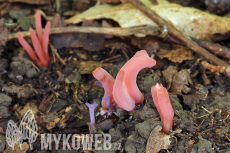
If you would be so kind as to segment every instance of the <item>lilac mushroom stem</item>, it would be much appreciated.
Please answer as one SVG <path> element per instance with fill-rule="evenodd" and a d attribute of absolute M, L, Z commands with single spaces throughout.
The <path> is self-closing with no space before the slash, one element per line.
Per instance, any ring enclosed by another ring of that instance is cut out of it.
<path fill-rule="evenodd" d="M 110 115 L 115 111 L 115 107 L 116 103 L 115 102 L 112 104 L 110 103 L 110 99 L 111 95 L 109 95 L 106 97 L 101 98 L 106 101 L 106 106 L 108 109 L 108 115 Z"/>
<path fill-rule="evenodd" d="M 100 81 L 95 81 L 94 83 L 99 86 L 102 87 L 103 87 L 103 86 Z"/>
<path fill-rule="evenodd" d="M 95 102 L 93 104 L 89 104 L 87 101 L 85 104 L 89 109 L 90 116 L 91 122 L 91 123 L 95 123 L 95 117 L 94 112 L 95 108 L 99 105 Z"/>

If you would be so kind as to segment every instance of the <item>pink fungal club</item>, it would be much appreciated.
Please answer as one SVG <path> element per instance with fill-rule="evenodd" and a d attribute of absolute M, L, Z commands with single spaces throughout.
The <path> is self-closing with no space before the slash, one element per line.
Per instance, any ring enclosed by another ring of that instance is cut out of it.
<path fill-rule="evenodd" d="M 115 109 L 111 107 L 113 107 L 117 108 L 118 106 L 116 104 L 112 94 L 113 88 L 115 81 L 113 77 L 106 71 L 100 67 L 97 68 L 92 72 L 93 76 L 100 82 L 96 82 L 96 84 L 101 86 L 102 85 L 104 89 L 104 95 L 102 101 L 102 110 L 101 114 L 103 114 L 107 112 L 109 108 L 110 110 Z"/>
<path fill-rule="evenodd" d="M 37 65 L 39 66 L 41 65 L 47 67 L 49 63 L 50 59 L 50 57 L 48 51 L 49 34 L 50 28 L 50 22 L 47 22 L 46 27 L 45 25 L 44 34 L 42 31 L 41 19 L 41 15 L 39 11 L 36 12 L 35 22 L 37 33 L 37 37 L 36 35 L 32 28 L 29 29 L 34 50 L 32 48 L 25 40 L 22 36 L 20 32 L 18 32 L 18 40 L 23 47 L 27 52 L 32 60 L 35 61 L 35 60 L 37 61 Z M 36 52 L 36 54 L 34 53 Z M 35 49 L 35 52 L 34 51 Z"/>
<path fill-rule="evenodd" d="M 124 109 L 128 111 L 133 111 L 135 108 L 135 104 L 141 104 L 143 101 L 143 96 L 138 87 L 136 83 L 136 79 L 137 75 L 141 69 L 148 67 L 149 68 L 155 66 L 156 62 L 154 59 L 150 58 L 145 50 L 141 50 L 141 51 L 136 52 L 136 54 L 122 67 L 117 76 L 116 79 L 113 89 L 113 95 L 116 102 L 119 106 L 119 107 Z"/>
<path fill-rule="evenodd" d="M 89 104 L 87 101 L 85 104 L 89 109 L 90 117 L 91 123 L 95 123 L 95 117 L 94 113 L 95 109 L 98 105 L 95 101 L 93 104 Z"/>
<path fill-rule="evenodd" d="M 110 112 L 118 108 L 121 108 L 128 111 L 132 111 L 135 109 L 136 103 L 141 104 L 142 103 L 144 98 L 138 87 L 136 83 L 136 79 L 137 75 L 141 69 L 148 67 L 149 68 L 153 67 L 156 63 L 155 59 L 150 58 L 145 50 L 141 50 L 141 51 L 136 52 L 136 54 L 122 67 L 117 76 L 115 81 L 114 79 L 110 74 L 103 69 L 99 67 L 94 71 L 93 72 L 93 76 L 100 82 L 96 82 L 96 84 L 100 85 L 101 84 L 104 88 L 105 91 L 104 96 L 102 102 L 102 115 L 104 111 L 105 112 L 109 111 Z M 109 102 L 110 99 L 110 104 Z"/>
<path fill-rule="evenodd" d="M 173 121 L 174 111 L 171 104 L 168 93 L 166 88 L 165 88 L 160 84 L 157 83 L 156 85 L 151 88 L 152 97 L 155 105 L 160 115 L 161 120 L 163 123 L 163 127 L 162 132 L 166 133 L 170 131 L 172 129 Z"/>

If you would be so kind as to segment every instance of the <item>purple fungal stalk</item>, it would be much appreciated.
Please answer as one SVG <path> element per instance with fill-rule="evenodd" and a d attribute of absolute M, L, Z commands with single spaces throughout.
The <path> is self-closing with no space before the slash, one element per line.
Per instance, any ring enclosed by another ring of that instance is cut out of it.
<path fill-rule="evenodd" d="M 103 87 L 103 86 L 100 81 L 95 81 L 94 83 L 99 86 L 102 87 Z"/>
<path fill-rule="evenodd" d="M 111 95 L 106 96 L 108 97 L 104 97 L 101 99 L 105 100 L 105 101 L 107 105 L 106 106 L 108 109 L 108 115 L 111 115 L 113 111 L 114 112 L 115 111 L 115 107 L 116 103 L 115 102 L 112 104 L 110 103 L 110 99 Z"/>
<path fill-rule="evenodd" d="M 99 105 L 95 102 L 92 104 L 91 104 L 87 102 L 85 104 L 89 109 L 90 117 L 91 123 L 95 123 L 95 117 L 94 112 L 95 108 Z"/>

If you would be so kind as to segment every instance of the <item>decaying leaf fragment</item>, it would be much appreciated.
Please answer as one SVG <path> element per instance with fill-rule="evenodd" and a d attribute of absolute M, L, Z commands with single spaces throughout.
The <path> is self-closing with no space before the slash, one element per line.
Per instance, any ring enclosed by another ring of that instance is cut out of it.
<path fill-rule="evenodd" d="M 76 110 L 76 109 L 75 105 L 71 105 L 70 107 L 67 107 L 65 111 L 66 113 L 63 115 L 62 116 L 60 120 L 60 123 L 65 123 L 71 116 Z"/>
<path fill-rule="evenodd" d="M 182 95 L 184 104 L 187 105 L 199 104 L 200 102 L 200 100 L 205 100 L 208 94 L 208 90 L 207 87 L 205 87 L 200 84 L 197 85 L 193 88 L 192 89 L 189 95 Z"/>
<path fill-rule="evenodd" d="M 191 79 L 189 69 L 182 69 L 182 70 L 178 72 L 178 73 L 174 75 L 170 91 L 176 94 L 181 94 L 181 90 L 182 91 L 185 93 L 191 92 L 190 91 L 191 89 L 187 87 L 187 85 L 192 84 L 193 84 Z"/>
<path fill-rule="evenodd" d="M 66 34 L 54 35 L 51 36 L 53 45 L 56 49 L 64 47 L 82 47 L 86 50 L 91 51 L 98 51 L 102 49 L 103 48 L 104 40 L 104 36 L 103 34 L 85 33 L 64 33 Z M 82 24 L 83 27 L 101 27 L 101 24 L 95 21 L 89 20 L 84 20 Z"/>
<path fill-rule="evenodd" d="M 168 90 L 171 86 L 172 80 L 175 74 L 178 72 L 175 66 L 169 66 L 166 70 L 162 71 L 163 77 L 164 77 L 167 84 L 167 88 Z"/>
<path fill-rule="evenodd" d="M 156 153 L 158 152 L 162 149 L 168 149 L 169 146 L 171 142 L 170 140 L 171 136 L 164 133 L 160 132 L 162 129 L 163 128 L 159 125 L 157 125 L 152 131 L 149 137 L 147 142 L 146 153 Z"/>
<path fill-rule="evenodd" d="M 193 37 L 197 39 L 209 40 L 212 35 L 217 33 L 222 34 L 227 33 L 230 29 L 229 22 L 230 24 L 230 18 L 225 18 L 210 14 L 194 8 L 188 7 L 183 7 L 177 4 L 170 3 L 172 4 L 165 3 L 158 5 L 154 5 L 148 0 L 142 0 L 143 3 L 151 9 L 155 11 L 158 15 L 167 21 L 173 24 L 174 27 L 183 32 L 188 36 Z M 158 27 L 157 24 L 147 17 L 139 10 L 129 3 L 125 3 L 118 5 L 110 5 L 108 4 L 97 6 L 92 7 L 81 14 L 76 15 L 67 20 L 66 19 L 66 23 L 72 24 L 76 24 L 83 21 L 85 19 L 90 20 L 99 19 L 103 18 L 112 19 L 117 22 L 118 22 L 121 27 L 131 27 L 144 25 L 148 25 Z"/>
<path fill-rule="evenodd" d="M 17 94 L 17 97 L 19 98 L 23 97 L 21 98 L 27 98 L 33 94 L 35 93 L 35 91 L 33 87 L 31 86 L 33 85 L 28 85 L 20 86 L 13 85 L 9 86 L 3 86 L 2 91 L 5 91 L 6 93 L 13 94 Z"/>
<path fill-rule="evenodd" d="M 29 148 L 29 146 L 27 142 L 25 142 L 21 145 L 17 143 L 16 144 L 14 148 L 9 146 L 8 146 L 4 152 L 5 153 L 26 153 Z"/>
<path fill-rule="evenodd" d="M 101 66 L 106 67 L 110 65 L 106 64 L 102 64 L 101 62 L 93 61 L 87 60 L 89 61 L 77 61 L 77 68 L 79 73 L 82 74 L 90 74 L 98 67 L 103 67 Z"/>
<path fill-rule="evenodd" d="M 195 87 L 194 91 L 193 89 L 191 93 L 195 94 L 200 100 L 205 100 L 208 94 L 208 88 L 201 85 L 202 84 L 197 84 Z"/>
<path fill-rule="evenodd" d="M 61 118 L 54 118 L 52 121 L 46 124 L 46 128 L 49 130 L 54 129 L 52 128 L 56 127 L 56 124 L 59 123 L 60 119 Z"/>
<path fill-rule="evenodd" d="M 182 46 L 178 46 L 177 48 L 172 50 L 168 50 L 160 49 L 160 50 L 157 54 L 157 56 L 161 59 L 166 58 L 171 61 L 177 63 L 181 63 L 185 60 L 192 60 L 194 58 L 192 50 Z"/>
<path fill-rule="evenodd" d="M 24 106 L 22 110 L 19 111 L 20 116 L 22 117 L 26 114 L 28 110 L 31 110 L 33 113 L 33 115 L 34 113 L 36 117 L 37 116 L 38 108 L 38 107 L 35 102 L 27 102 L 25 106 Z"/>

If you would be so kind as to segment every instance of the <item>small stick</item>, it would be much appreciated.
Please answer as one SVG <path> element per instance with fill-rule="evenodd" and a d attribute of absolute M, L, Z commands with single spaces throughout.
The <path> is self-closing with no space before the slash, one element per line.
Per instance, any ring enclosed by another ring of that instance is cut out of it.
<path fill-rule="evenodd" d="M 211 112 L 204 107 L 202 105 L 201 108 L 207 112 L 207 113 L 212 114 L 212 112 Z"/>
<path fill-rule="evenodd" d="M 49 42 L 50 46 L 51 49 L 53 53 L 54 52 L 55 55 L 60 62 L 64 65 L 66 65 L 65 61 L 61 58 L 57 51 L 57 49 L 55 49 L 53 45 L 50 43 Z"/>
<path fill-rule="evenodd" d="M 138 37 L 144 37 L 147 35 L 158 36 L 160 35 L 160 31 L 158 28 L 152 27 L 135 27 L 125 28 L 121 28 L 113 27 L 115 28 L 107 27 L 57 27 L 59 28 L 54 28 L 50 29 L 50 33 L 51 35 L 54 34 L 71 33 L 76 32 L 88 33 L 103 34 L 108 34 L 118 36 L 127 36 L 134 35 Z M 12 33 L 8 35 L 8 40 L 17 39 L 17 33 Z M 21 32 L 22 37 L 29 37 L 30 35 L 31 34 L 27 31 L 23 31 L 25 32 Z"/>
<path fill-rule="evenodd" d="M 118 54 L 118 55 L 110 57 L 99 62 L 101 62 L 101 63 L 109 61 L 117 58 L 121 57 L 121 54 Z"/>
<path fill-rule="evenodd" d="M 169 23 L 163 19 L 152 10 L 145 6 L 141 1 L 137 0 L 129 0 L 132 4 L 143 12 L 147 16 L 160 26 L 162 27 L 166 27 L 168 31 L 169 34 L 180 41 L 181 42 L 186 46 L 191 49 L 195 52 L 199 54 L 208 60 L 212 61 L 214 64 L 219 65 L 227 65 L 227 63 L 218 58 L 203 48 L 186 36 L 180 31 L 175 28 Z"/>
<path fill-rule="evenodd" d="M 209 41 L 200 40 L 193 38 L 191 39 L 196 42 L 198 44 L 204 48 L 208 50 L 212 53 L 219 56 L 230 59 L 230 48 L 223 46 L 221 46 L 221 45 L 217 43 L 213 43 Z"/>
<path fill-rule="evenodd" d="M 229 65 L 227 66 L 216 66 L 212 65 L 205 61 L 201 62 L 201 64 L 202 65 L 204 69 L 208 69 L 212 72 L 215 73 L 213 72 L 223 73 L 226 77 L 230 77 L 230 66 Z"/>

